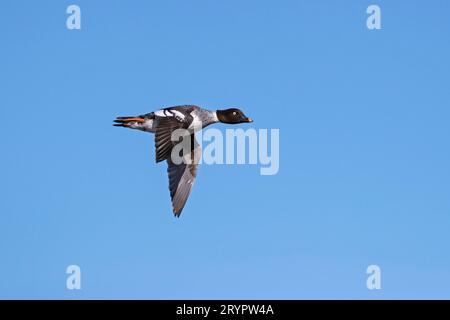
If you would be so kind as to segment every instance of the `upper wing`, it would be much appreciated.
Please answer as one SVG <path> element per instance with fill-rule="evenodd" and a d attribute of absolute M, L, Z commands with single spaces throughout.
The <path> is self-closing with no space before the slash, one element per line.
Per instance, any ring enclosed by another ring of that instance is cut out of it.
<path fill-rule="evenodd" d="M 201 147 L 196 140 L 194 134 L 190 135 L 191 143 L 191 147 L 190 154 L 184 155 L 183 153 L 183 162 L 177 165 L 178 164 L 173 163 L 170 157 L 167 160 L 168 166 L 169 186 L 174 216 L 179 217 L 191 191 L 197 173 L 197 169 L 201 154 Z"/>
<path fill-rule="evenodd" d="M 173 147 L 176 143 L 172 141 L 172 134 L 175 130 L 180 129 L 187 129 L 191 123 L 193 118 L 189 113 L 187 115 L 174 109 L 167 108 L 155 112 L 155 137 L 156 159 L 156 163 L 169 158 Z"/>

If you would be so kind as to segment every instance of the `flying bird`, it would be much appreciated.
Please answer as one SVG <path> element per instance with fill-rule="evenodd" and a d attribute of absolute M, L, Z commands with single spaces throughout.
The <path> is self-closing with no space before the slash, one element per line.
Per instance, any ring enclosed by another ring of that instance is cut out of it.
<path fill-rule="evenodd" d="M 212 111 L 204 109 L 194 105 L 184 105 L 166 108 L 138 116 L 118 117 L 114 120 L 114 126 L 122 127 L 155 133 L 156 162 L 166 161 L 168 166 L 167 170 L 169 179 L 169 187 L 172 204 L 173 212 L 176 217 L 179 217 L 184 207 L 190 193 L 197 174 L 197 169 L 201 154 L 201 147 L 195 139 L 195 132 L 211 124 L 219 122 L 230 124 L 248 123 L 254 121 L 246 116 L 240 109 L 234 108 Z M 184 140 L 173 138 L 173 133 L 178 129 L 183 129 L 185 133 L 182 136 L 190 145 L 186 154 L 182 151 L 178 154 L 182 161 L 174 161 L 172 154 L 173 148 Z"/>

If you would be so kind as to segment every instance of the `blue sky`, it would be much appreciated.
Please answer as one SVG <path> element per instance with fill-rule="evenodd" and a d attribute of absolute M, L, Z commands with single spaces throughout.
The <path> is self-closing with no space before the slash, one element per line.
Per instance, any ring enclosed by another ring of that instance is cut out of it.
<path fill-rule="evenodd" d="M 450 70 L 450 4 L 446 0 L 418 1 L 236 1 L 27 1 L 7 0 L 0 3 L 0 98 L 1 172 L 0 193 L 0 298 L 79 299 L 249 298 L 290 299 L 313 298 L 450 298 L 450 179 L 449 120 L 450 92 L 448 85 Z M 257 165 L 200 166 L 197 182 L 180 219 L 172 217 L 165 164 L 155 164 L 152 135 L 110 126 L 117 115 L 141 114 L 166 106 L 190 103 L 213 109 L 239 105 L 254 121 L 252 128 L 280 128 L 280 170 L 276 176 L 261 176 Z M 369 31 L 366 27 L 366 7 L 374 2 L 382 8 L 382 30 Z M 66 266 L 74 264 L 82 267 L 82 290 L 66 290 Z M 72 3 L 81 6 L 82 30 L 66 29 L 66 7 Z M 382 290 L 366 289 L 366 267 L 372 264 L 380 265 Z"/>

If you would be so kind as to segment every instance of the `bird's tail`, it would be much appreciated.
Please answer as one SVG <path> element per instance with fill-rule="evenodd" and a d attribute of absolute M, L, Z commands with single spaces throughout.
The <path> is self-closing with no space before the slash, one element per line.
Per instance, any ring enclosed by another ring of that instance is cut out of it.
<path fill-rule="evenodd" d="M 118 117 L 113 121 L 116 123 L 112 124 L 115 126 L 122 127 L 136 128 L 142 126 L 142 122 L 143 124 L 145 120 L 143 116 L 126 116 L 124 117 Z"/>

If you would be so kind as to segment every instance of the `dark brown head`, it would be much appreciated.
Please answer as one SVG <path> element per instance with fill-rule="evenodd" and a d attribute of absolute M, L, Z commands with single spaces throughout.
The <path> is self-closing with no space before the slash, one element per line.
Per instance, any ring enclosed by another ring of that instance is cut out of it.
<path fill-rule="evenodd" d="M 253 120 L 244 115 L 244 114 L 240 109 L 234 108 L 229 108 L 231 109 L 219 110 L 216 111 L 219 121 L 223 123 L 233 124 L 244 123 L 253 122 Z"/>

